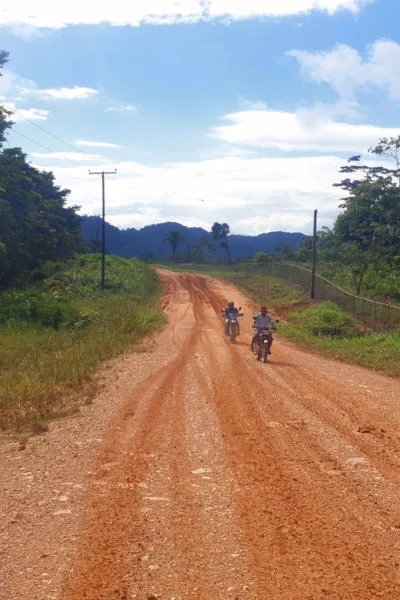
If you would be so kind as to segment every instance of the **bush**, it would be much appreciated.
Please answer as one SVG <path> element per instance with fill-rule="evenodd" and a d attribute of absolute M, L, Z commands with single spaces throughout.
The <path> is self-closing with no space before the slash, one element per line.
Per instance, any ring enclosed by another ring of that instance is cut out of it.
<path fill-rule="evenodd" d="M 361 331 L 355 318 L 344 312 L 335 304 L 331 302 L 321 302 L 321 303 L 311 306 L 305 310 L 298 312 L 289 313 L 288 316 L 301 325 L 303 329 L 315 336 L 342 337 L 350 338 L 360 335 Z"/>
<path fill-rule="evenodd" d="M 0 429 L 12 427 L 19 429 L 34 427 L 37 422 L 76 409 L 81 400 L 81 394 L 74 394 L 88 379 L 100 363 L 132 348 L 147 334 L 161 327 L 165 321 L 159 309 L 160 282 L 156 272 L 136 259 L 129 260 L 111 256 L 106 256 L 106 289 L 100 292 L 100 256 L 86 255 L 61 265 L 46 265 L 47 278 L 40 287 L 29 287 L 22 289 L 11 289 L 0 294 Z"/>
<path fill-rule="evenodd" d="M 272 262 L 274 259 L 274 257 L 264 252 L 258 252 L 254 254 L 252 258 L 252 262 L 257 264 L 268 263 Z"/>
<path fill-rule="evenodd" d="M 57 297 L 46 291 L 28 288 L 24 290 L 13 289 L 0 293 L 0 323 L 14 322 L 19 321 L 40 325 L 57 329 L 63 326 L 71 326 L 80 321 L 79 312 L 67 301 Z"/>

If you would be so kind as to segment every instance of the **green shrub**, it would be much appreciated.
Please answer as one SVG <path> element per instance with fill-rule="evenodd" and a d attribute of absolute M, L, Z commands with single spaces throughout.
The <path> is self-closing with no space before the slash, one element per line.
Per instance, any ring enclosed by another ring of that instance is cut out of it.
<path fill-rule="evenodd" d="M 308 332 L 315 336 L 321 336 L 349 338 L 360 335 L 361 331 L 355 318 L 344 312 L 335 304 L 331 302 L 321 302 L 302 311 L 289 313 L 288 317 L 292 319 Z"/>
<path fill-rule="evenodd" d="M 81 401 L 80 385 L 86 384 L 85 393 L 95 388 L 96 379 L 89 385 L 90 376 L 101 362 L 133 348 L 145 335 L 161 327 L 166 322 L 159 308 L 160 282 L 156 272 L 136 259 L 128 260 L 112 256 L 106 256 L 106 289 L 102 292 L 100 288 L 101 259 L 97 255 L 83 255 L 62 265 L 46 264 L 46 278 L 41 287 L 12 289 L 0 294 L 0 430 L 12 427 L 17 430 L 35 429 L 37 423 L 74 409 Z"/>
<path fill-rule="evenodd" d="M 64 326 L 68 327 L 73 325 L 79 321 L 79 312 L 68 302 L 44 290 L 32 289 L 11 289 L 0 293 L 0 323 L 4 324 L 19 321 L 40 325 L 57 329 Z"/>

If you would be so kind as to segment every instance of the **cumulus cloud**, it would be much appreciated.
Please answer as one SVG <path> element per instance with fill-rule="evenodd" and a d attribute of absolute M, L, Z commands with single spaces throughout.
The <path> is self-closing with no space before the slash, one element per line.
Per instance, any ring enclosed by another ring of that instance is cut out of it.
<path fill-rule="evenodd" d="M 88 87 L 77 86 L 67 87 L 40 89 L 33 80 L 23 78 L 13 71 L 5 70 L 2 77 L 0 77 L 0 96 L 14 96 L 18 95 L 22 99 L 31 96 L 44 100 L 86 100 L 98 94 L 98 90 Z"/>
<path fill-rule="evenodd" d="M 10 120 L 16 123 L 26 120 L 37 121 L 42 121 L 46 120 L 49 113 L 49 111 L 47 110 L 36 108 L 18 108 L 15 102 L 2 101 L 2 106 L 7 110 L 11 112 Z"/>
<path fill-rule="evenodd" d="M 317 106 L 315 110 L 309 109 L 294 113 L 268 110 L 242 111 L 226 115 L 223 120 L 228 123 L 214 128 L 212 135 L 225 143 L 233 144 L 239 146 L 246 146 L 262 148 L 273 148 L 288 151 L 308 151 L 312 150 L 334 152 L 364 152 L 380 138 L 400 135 L 400 128 L 391 128 L 379 127 L 367 124 L 353 124 L 342 121 L 336 121 L 329 117 L 329 113 Z"/>
<path fill-rule="evenodd" d="M 363 6 L 372 1 L 370 0 L 281 0 L 278 2 L 274 0 L 247 0 L 244 2 L 234 2 L 231 0 L 211 0 L 210 4 L 209 11 L 211 17 L 230 17 L 234 19 L 245 19 L 251 17 L 271 17 L 291 16 L 309 12 L 316 10 L 321 10 L 333 14 L 342 10 L 348 10 L 356 13 Z"/>
<path fill-rule="evenodd" d="M 367 48 L 365 58 L 356 50 L 345 44 L 340 44 L 328 52 L 311 52 L 299 50 L 292 50 L 288 54 L 297 59 L 301 66 L 304 75 L 313 81 L 320 83 L 326 83 L 335 89 L 342 98 L 353 99 L 359 89 L 378 88 L 386 90 L 392 100 L 400 101 L 400 44 L 390 40 L 377 40 Z"/>
<path fill-rule="evenodd" d="M 128 112 L 136 112 L 137 110 L 137 106 L 133 105 L 123 105 L 125 106 L 110 107 L 106 108 L 104 112 L 121 112 L 119 113 Z"/>
<path fill-rule="evenodd" d="M 123 162 L 114 165 L 118 172 L 116 176 L 107 179 L 107 219 L 115 225 L 122 227 L 141 227 L 152 223 L 173 220 L 189 225 L 199 225 L 209 227 L 216 220 L 228 221 L 234 233 L 256 233 L 278 230 L 311 232 L 313 211 L 316 207 L 327 219 L 322 223 L 330 226 L 337 211 L 342 191 L 332 187 L 332 183 L 341 179 L 338 170 L 344 161 L 333 156 L 285 158 L 228 157 L 192 162 L 169 163 L 157 167 L 134 162 Z M 98 214 L 102 206 L 95 178 L 88 177 L 87 168 L 61 165 L 50 156 L 44 165 L 55 172 L 57 183 L 73 190 L 70 199 L 71 204 L 80 204 L 82 214 Z"/>
<path fill-rule="evenodd" d="M 13 72 L 6 70 L 0 80 L 0 102 L 6 109 L 12 112 L 11 118 L 15 123 L 26 120 L 37 121 L 42 121 L 46 120 L 49 114 L 48 110 L 41 108 L 21 108 L 21 104 L 23 105 L 29 103 L 31 97 L 41 100 L 85 100 L 99 93 L 98 91 L 91 88 L 75 86 L 71 88 L 64 87 L 58 88 L 39 89 L 33 80 L 24 78 Z"/>
<path fill-rule="evenodd" d="M 46 153 L 32 152 L 31 154 L 34 158 L 48 161 L 56 161 L 56 163 L 59 161 L 71 161 L 79 163 L 82 162 L 89 162 L 93 163 L 106 162 L 106 160 L 103 156 L 96 154 L 92 154 L 76 152 L 52 152 Z"/>
<path fill-rule="evenodd" d="M 267 106 L 265 102 L 260 100 L 254 100 L 256 101 L 249 100 L 245 98 L 241 98 L 240 100 L 239 98 L 239 104 L 241 109 L 250 111 L 255 110 L 266 110 Z"/>
<path fill-rule="evenodd" d="M 21 95 L 31 95 L 46 100 L 86 100 L 98 94 L 98 90 L 92 88 L 86 87 L 74 86 L 69 88 L 65 87 L 57 88 L 39 89 L 35 87 L 28 87 L 18 86 L 18 90 Z"/>
<path fill-rule="evenodd" d="M 249 0 L 243 1 L 221 0 L 151 0 L 136 0 L 132 3 L 128 3 L 124 0 L 115 0 L 111 3 L 107 0 L 99 0 L 96 4 L 96 10 L 92 10 L 92 4 L 78 0 L 71 0 L 61 3 L 53 3 L 48 0 L 37 0 L 33 3 L 28 0 L 2 0 L 0 11 L 0 25 L 13 27 L 17 34 L 21 32 L 25 35 L 33 29 L 47 28 L 58 29 L 68 25 L 109 23 L 115 26 L 139 26 L 143 24 L 162 24 L 191 23 L 203 20 L 207 21 L 219 19 L 246 19 L 258 17 L 281 17 L 297 15 L 319 10 L 332 14 L 342 10 L 357 12 L 365 5 L 375 0 L 279 0 Z"/>
<path fill-rule="evenodd" d="M 116 149 L 121 148 L 121 146 L 113 143 L 107 142 L 94 141 L 86 140 L 76 140 L 75 143 L 77 146 L 88 147 L 95 147 L 112 149 Z"/>

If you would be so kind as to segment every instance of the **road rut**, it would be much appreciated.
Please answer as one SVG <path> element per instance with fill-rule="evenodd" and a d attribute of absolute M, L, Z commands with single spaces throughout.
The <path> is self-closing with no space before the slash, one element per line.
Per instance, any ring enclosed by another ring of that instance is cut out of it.
<path fill-rule="evenodd" d="M 87 409 L 79 423 L 58 425 L 46 438 L 35 442 L 30 453 L 16 461 L 16 448 L 7 448 L 0 457 L 11 479 L 5 509 L 7 515 L 16 493 L 27 514 L 4 527 L 5 547 L 18 566 L 6 559 L 3 572 L 7 599 L 108 600 L 220 600 L 225 599 L 300 600 L 382 598 L 400 600 L 400 401 L 400 381 L 303 351 L 277 337 L 268 365 L 258 363 L 249 349 L 253 305 L 230 285 L 207 276 L 160 271 L 164 289 L 163 304 L 169 324 L 154 338 L 152 352 L 126 357 L 106 380 L 103 398 Z M 46 499 L 48 488 L 30 485 L 30 500 L 26 489 L 9 469 L 18 462 L 23 473 L 32 473 L 37 461 L 49 461 L 52 453 L 57 466 L 47 467 L 49 487 L 64 468 L 71 487 L 81 485 L 76 495 L 68 494 L 64 516 L 45 503 L 38 509 L 37 488 Z M 243 307 L 242 334 L 235 346 L 223 334 L 219 308 L 230 298 Z M 68 434 L 83 444 L 86 452 L 73 456 L 61 441 Z M 11 533 L 14 526 L 15 539 L 32 553 L 30 563 L 10 548 Z M 88 444 L 86 436 L 91 429 L 98 442 Z M 60 535 L 64 541 L 60 554 Z"/>

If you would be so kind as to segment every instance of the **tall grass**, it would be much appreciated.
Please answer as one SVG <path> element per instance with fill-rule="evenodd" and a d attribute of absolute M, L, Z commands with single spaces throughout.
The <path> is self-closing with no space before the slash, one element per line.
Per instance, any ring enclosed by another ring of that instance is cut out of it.
<path fill-rule="evenodd" d="M 71 410 L 83 383 L 89 381 L 95 369 L 103 361 L 130 349 L 147 334 L 165 323 L 159 308 L 160 283 L 154 271 L 136 259 L 128 260 L 111 256 L 106 259 L 106 288 L 104 292 L 99 292 L 100 257 L 93 255 L 85 255 L 65 265 L 47 266 L 48 274 L 44 289 L 11 291 L 0 293 L 0 395 L 0 428 L 5 429 L 11 427 L 18 430 L 33 427 L 54 415 Z M 43 298 L 38 310 L 29 310 L 33 298 Z M 61 308 L 58 313 L 61 317 L 55 321 L 50 318 L 55 312 L 55 307 Z M 18 293 L 20 306 L 18 310 L 12 300 Z M 11 301 L 7 312 L 7 300 Z"/>

